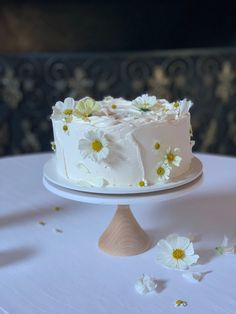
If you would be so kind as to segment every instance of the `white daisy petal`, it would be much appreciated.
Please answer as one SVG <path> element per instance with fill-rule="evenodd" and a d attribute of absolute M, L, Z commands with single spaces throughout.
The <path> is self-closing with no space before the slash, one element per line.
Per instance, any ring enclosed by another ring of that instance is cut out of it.
<path fill-rule="evenodd" d="M 164 266 L 166 266 L 168 268 L 174 269 L 178 269 L 178 261 L 172 258 L 170 258 L 166 260 L 164 264 L 163 262 Z"/>
<path fill-rule="evenodd" d="M 184 237 L 180 236 L 179 238 L 178 236 L 177 247 L 181 247 L 181 248 L 185 249 L 185 253 L 186 255 L 186 250 L 190 245 L 190 240 L 186 237 Z"/>
<path fill-rule="evenodd" d="M 99 159 L 104 159 L 108 156 L 109 152 L 109 149 L 106 147 L 104 147 L 101 151 L 97 153 L 97 155 Z"/>
<path fill-rule="evenodd" d="M 55 105 L 55 109 L 56 108 L 61 111 L 63 111 L 64 107 L 64 103 L 61 101 L 57 101 Z"/>
<path fill-rule="evenodd" d="M 180 156 L 175 156 L 175 158 L 173 162 L 174 165 L 178 167 L 179 167 L 180 163 L 182 159 Z"/>
<path fill-rule="evenodd" d="M 165 240 L 163 239 L 159 241 L 157 245 L 163 250 L 168 252 L 168 253 L 172 252 L 172 247 L 168 241 L 169 240 Z"/>
<path fill-rule="evenodd" d="M 216 248 L 217 253 L 221 255 L 234 254 L 235 254 L 236 251 L 235 246 L 228 246 L 228 238 L 225 234 L 224 237 L 224 238 L 221 245 L 217 247 Z"/>
<path fill-rule="evenodd" d="M 79 143 L 79 148 L 81 151 L 88 150 L 89 150 L 91 145 L 90 144 L 87 140 L 83 139 L 81 139 Z"/>
<path fill-rule="evenodd" d="M 176 155 L 180 153 L 180 149 L 178 148 L 174 148 L 174 150 L 173 150 L 175 155 Z"/>
<path fill-rule="evenodd" d="M 74 99 L 70 97 L 66 98 L 64 101 L 64 105 L 65 103 L 66 107 L 71 108 L 73 108 L 75 103 Z"/>
<path fill-rule="evenodd" d="M 186 256 L 183 260 L 189 265 L 190 265 L 194 264 L 198 261 L 199 257 L 198 255 L 191 255 L 191 256 L 190 255 Z"/>
<path fill-rule="evenodd" d="M 177 267 L 179 270 L 183 270 L 188 269 L 188 264 L 184 261 L 186 260 L 178 259 L 177 263 Z"/>
<path fill-rule="evenodd" d="M 193 244 L 189 242 L 189 244 L 185 249 L 185 254 L 188 255 L 193 255 L 194 253 L 194 251 Z"/>
<path fill-rule="evenodd" d="M 53 112 L 51 116 L 52 119 L 57 120 L 61 120 L 63 117 L 61 111 L 62 110 L 60 110 L 56 107 L 54 106 L 53 108 L 52 106 Z"/>
<path fill-rule="evenodd" d="M 196 283 L 200 281 L 201 281 L 204 276 L 204 274 L 200 272 L 186 272 L 185 274 L 184 272 L 182 276 L 186 279 L 191 282 Z"/>
<path fill-rule="evenodd" d="M 179 235 L 175 233 L 171 233 L 173 234 L 168 235 L 166 239 L 167 242 L 171 241 L 173 238 L 177 238 Z"/>
<path fill-rule="evenodd" d="M 170 245 L 172 248 L 173 249 L 177 248 L 178 246 L 179 248 L 178 243 L 179 239 L 178 241 L 178 235 L 174 234 L 172 234 L 168 236 L 167 240 Z"/>
<path fill-rule="evenodd" d="M 88 131 L 85 135 L 86 139 L 93 141 L 95 139 L 96 139 L 97 136 L 98 138 L 99 134 L 98 133 L 94 133 L 96 132 L 89 130 L 91 131 Z"/>
<path fill-rule="evenodd" d="M 143 274 L 141 278 L 139 278 L 135 284 L 135 289 L 139 294 L 144 295 L 153 291 L 157 288 L 157 284 L 156 280 L 149 276 L 150 275 Z"/>
<path fill-rule="evenodd" d="M 221 245 L 221 246 L 226 247 L 228 246 L 228 238 L 225 234 Z"/>
<path fill-rule="evenodd" d="M 181 100 L 179 102 L 180 106 L 179 109 L 180 115 L 184 115 L 184 114 L 188 113 L 193 104 L 192 102 L 186 99 Z"/>

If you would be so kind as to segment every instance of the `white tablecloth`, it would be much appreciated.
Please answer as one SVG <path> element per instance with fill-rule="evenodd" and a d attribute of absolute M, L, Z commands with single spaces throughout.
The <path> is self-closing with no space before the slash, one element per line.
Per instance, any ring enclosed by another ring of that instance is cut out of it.
<path fill-rule="evenodd" d="M 179 199 L 167 201 L 157 204 L 131 205 L 137 219 L 155 242 L 173 232 L 183 235 L 193 234 L 198 235 L 194 250 L 200 255 L 199 264 L 191 269 L 208 273 L 200 283 L 191 283 L 182 277 L 182 272 L 165 269 L 155 263 L 156 247 L 140 255 L 128 257 L 112 257 L 100 251 L 97 245 L 98 238 L 111 220 L 115 210 L 115 206 L 90 205 L 63 199 L 48 192 L 42 184 L 42 166 L 50 156 L 49 154 L 32 155 L 0 159 L 0 313 L 21 314 L 70 314 L 78 313 L 101 314 L 176 313 L 174 312 L 203 314 L 236 313 L 236 255 L 224 256 L 216 256 L 214 248 L 221 243 L 224 234 L 228 235 L 232 244 L 236 244 L 236 159 L 209 155 L 198 155 L 204 166 L 204 179 L 202 184 L 189 194 Z M 156 278 L 159 282 L 158 292 L 143 296 L 136 293 L 133 286 L 143 272 Z M 174 308 L 175 299 L 182 299 L 188 301 L 188 306 L 184 308 Z M 38 221 L 46 221 L 46 226 L 39 225 Z M 52 210 L 56 206 L 62 207 L 60 211 Z M 64 233 L 54 232 L 55 228 L 61 229 Z"/>

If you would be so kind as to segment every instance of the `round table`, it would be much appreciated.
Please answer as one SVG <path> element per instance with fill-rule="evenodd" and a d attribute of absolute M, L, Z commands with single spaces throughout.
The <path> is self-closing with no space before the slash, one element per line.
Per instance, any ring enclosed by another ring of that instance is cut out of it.
<path fill-rule="evenodd" d="M 236 313 L 235 271 L 236 255 L 224 256 L 216 256 L 214 248 L 222 242 L 225 233 L 232 244 L 236 244 L 236 159 L 227 157 L 202 154 L 196 154 L 203 164 L 204 170 L 203 182 L 192 192 L 180 198 L 156 204 L 154 202 L 133 206 L 133 212 L 154 243 L 174 232 L 181 235 L 196 234 L 195 250 L 200 256 L 199 263 L 191 268 L 192 271 L 199 271 L 207 273 L 202 282 L 194 284 L 183 278 L 181 272 L 163 268 L 155 262 L 156 251 L 155 247 L 140 255 L 125 257 L 112 257 L 100 251 L 97 246 L 97 238 L 105 228 L 113 215 L 116 206 L 84 204 L 61 198 L 47 191 L 42 184 L 42 171 L 44 163 L 50 158 L 51 154 L 34 154 L 0 159 L 0 230 L 1 234 L 0 259 L 0 313 L 23 314 L 36 314 L 40 313 L 55 314 L 77 314 L 164 313 L 173 313 L 177 311 L 200 314 L 204 313 Z M 158 280 L 158 291 L 145 296 L 138 295 L 134 289 L 134 284 L 143 273 L 148 274 Z M 188 301 L 188 306 L 181 309 L 174 309 L 174 303 L 177 298 Z"/>

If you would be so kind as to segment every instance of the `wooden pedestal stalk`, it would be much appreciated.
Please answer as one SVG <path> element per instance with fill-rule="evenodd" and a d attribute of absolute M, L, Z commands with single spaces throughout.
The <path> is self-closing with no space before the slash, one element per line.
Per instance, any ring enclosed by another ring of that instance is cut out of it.
<path fill-rule="evenodd" d="M 110 224 L 99 239 L 99 245 L 100 249 L 109 254 L 115 256 L 125 256 L 136 255 L 141 253 L 149 249 L 151 245 L 150 239 L 137 222 L 130 209 L 128 205 L 119 205 L 115 214 Z"/>

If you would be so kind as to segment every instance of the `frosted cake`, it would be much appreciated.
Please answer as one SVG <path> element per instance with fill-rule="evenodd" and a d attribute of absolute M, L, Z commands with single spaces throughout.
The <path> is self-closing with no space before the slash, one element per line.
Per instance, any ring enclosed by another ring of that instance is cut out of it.
<path fill-rule="evenodd" d="M 137 186 L 141 188 L 148 185 L 158 185 L 173 181 L 189 170 L 192 158 L 192 147 L 194 143 L 191 139 L 191 127 L 189 110 L 193 103 L 187 99 L 171 102 L 145 94 L 131 101 L 120 98 L 105 97 L 102 101 L 96 101 L 88 96 L 78 101 L 67 97 L 64 102 L 58 101 L 53 108 L 51 118 L 53 127 L 54 141 L 51 146 L 55 152 L 55 160 L 58 173 L 69 181 L 79 185 L 101 187 L 105 186 L 116 187 L 124 187 Z"/>

